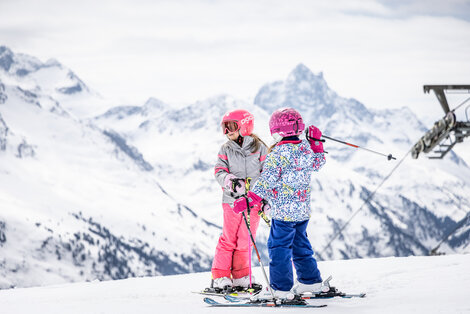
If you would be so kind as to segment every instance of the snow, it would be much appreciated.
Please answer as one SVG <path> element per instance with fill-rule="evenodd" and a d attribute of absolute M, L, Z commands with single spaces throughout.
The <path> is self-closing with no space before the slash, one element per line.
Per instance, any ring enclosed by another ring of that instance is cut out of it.
<path fill-rule="evenodd" d="M 470 254 L 427 257 L 413 257 L 364 259 L 318 262 L 324 278 L 329 275 L 333 276 L 332 285 L 345 292 L 352 293 L 367 292 L 366 298 L 343 299 L 309 300 L 313 304 L 327 304 L 327 308 L 313 309 L 301 309 L 243 308 L 225 309 L 210 308 L 202 301 L 203 296 L 191 292 L 201 290 L 210 283 L 210 273 L 197 273 L 182 275 L 138 278 L 100 282 L 99 281 L 33 288 L 12 289 L 0 291 L 1 314 L 32 313 L 168 313 L 225 313 L 230 312 L 243 313 L 266 312 L 299 313 L 304 311 L 333 314 L 340 313 L 428 313 L 470 313 L 470 301 L 468 294 L 470 287 L 470 273 L 468 269 Z M 253 272 L 259 282 L 263 283 L 261 270 L 258 266 Z"/>

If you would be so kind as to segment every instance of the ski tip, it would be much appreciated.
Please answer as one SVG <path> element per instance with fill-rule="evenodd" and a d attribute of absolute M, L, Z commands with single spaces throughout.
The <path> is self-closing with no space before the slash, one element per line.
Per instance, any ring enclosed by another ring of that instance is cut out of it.
<path fill-rule="evenodd" d="M 361 293 L 357 294 L 346 294 L 343 296 L 341 297 L 346 298 L 364 298 L 366 295 L 366 293 Z"/>
<path fill-rule="evenodd" d="M 226 300 L 234 303 L 241 302 L 241 299 L 239 297 L 230 295 L 225 295 L 224 297 Z"/>
<path fill-rule="evenodd" d="M 206 303 L 212 305 L 218 304 L 219 303 L 214 300 L 210 298 L 206 297 L 202 300 Z"/>

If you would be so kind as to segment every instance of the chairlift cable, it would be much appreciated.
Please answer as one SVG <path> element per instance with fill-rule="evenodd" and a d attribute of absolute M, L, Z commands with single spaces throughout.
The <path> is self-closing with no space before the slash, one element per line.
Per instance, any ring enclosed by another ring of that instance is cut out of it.
<path fill-rule="evenodd" d="M 467 102 L 470 100 L 470 97 L 465 100 L 459 105 L 454 109 L 451 111 L 454 112 L 462 106 Z"/>
<path fill-rule="evenodd" d="M 367 202 L 368 204 L 378 190 L 390 177 L 401 164 L 410 153 L 412 149 L 411 147 L 409 150 L 404 156 L 395 166 L 376 188 L 367 198 L 362 204 L 353 214 L 348 220 L 340 229 L 341 230 L 337 231 L 327 244 L 319 254 L 321 257 L 323 253 L 329 246 L 330 248 L 331 243 L 338 237 L 351 221 L 362 209 Z"/>
<path fill-rule="evenodd" d="M 443 238 L 438 244 L 438 245 L 431 250 L 430 249 L 429 255 L 436 255 L 437 253 L 437 251 L 441 245 L 449 239 L 451 235 L 455 233 L 455 232 L 466 224 L 467 220 L 469 220 L 470 216 L 470 210 L 463 219 L 458 223 L 456 227 Z"/>

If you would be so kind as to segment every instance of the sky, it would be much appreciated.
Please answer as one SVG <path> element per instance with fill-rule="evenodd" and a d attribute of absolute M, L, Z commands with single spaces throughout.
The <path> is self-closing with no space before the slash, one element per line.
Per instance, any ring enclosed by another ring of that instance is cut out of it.
<path fill-rule="evenodd" d="M 141 104 L 151 96 L 173 104 L 187 104 L 219 94 L 228 94 L 251 102 L 260 88 L 266 83 L 284 79 L 297 64 L 303 63 L 315 73 L 322 72 L 330 87 L 340 95 L 357 99 L 368 107 L 381 109 L 409 106 L 426 120 L 434 121 L 442 117 L 443 113 L 434 95 L 424 94 L 423 84 L 470 84 L 470 0 L 429 1 L 349 0 L 325 1 L 295 0 L 247 0 L 227 1 L 209 0 L 185 1 L 119 0 L 114 1 L 14 0 L 0 0 L 0 45 L 5 45 L 15 51 L 35 56 L 43 61 L 54 58 L 71 69 L 91 88 L 117 104 Z"/>

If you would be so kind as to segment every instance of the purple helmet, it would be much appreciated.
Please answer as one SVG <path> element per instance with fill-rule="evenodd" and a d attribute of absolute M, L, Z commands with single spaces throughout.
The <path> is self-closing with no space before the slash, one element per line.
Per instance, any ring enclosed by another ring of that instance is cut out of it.
<path fill-rule="evenodd" d="M 269 124 L 271 135 L 278 134 L 282 137 L 295 136 L 301 134 L 305 128 L 305 123 L 304 125 L 301 115 L 297 111 L 292 108 L 282 108 L 275 111 L 272 115 L 270 119 Z"/>

